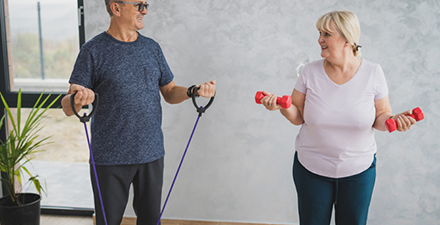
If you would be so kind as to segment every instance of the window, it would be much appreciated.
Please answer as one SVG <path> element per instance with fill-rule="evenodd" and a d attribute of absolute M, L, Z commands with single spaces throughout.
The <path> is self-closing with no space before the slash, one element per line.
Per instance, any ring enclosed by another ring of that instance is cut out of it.
<path fill-rule="evenodd" d="M 40 92 L 44 90 L 48 91 L 65 92 L 68 88 L 68 79 L 79 51 L 78 17 L 77 0 L 29 0 L 11 1 L 5 0 L 9 23 L 9 29 L 7 29 L 7 38 L 10 42 L 8 47 L 10 64 L 9 70 L 11 91 L 17 91 L 21 88 L 24 91 L 36 91 Z"/>
<path fill-rule="evenodd" d="M 18 90 L 22 89 L 22 108 L 31 108 L 41 92 L 66 93 L 68 89 L 68 80 L 80 47 L 85 42 L 84 31 L 83 0 L 0 0 L 0 90 L 10 107 L 16 107 L 16 102 Z M 86 142 L 84 134 L 80 132 L 76 132 L 77 139 L 82 141 L 80 148 L 84 155 L 81 159 L 72 159 L 68 162 L 81 167 L 82 175 L 67 174 L 62 170 L 66 168 L 66 160 L 57 158 L 49 159 L 47 155 L 39 154 L 34 167 L 35 173 L 43 177 L 48 177 L 48 198 L 43 195 L 42 206 L 42 213 L 62 213 L 82 215 L 90 215 L 93 210 L 93 206 L 89 200 L 85 203 L 76 204 L 54 202 L 58 196 L 66 194 L 59 194 L 64 188 L 58 188 L 64 181 L 56 184 L 50 183 L 54 180 L 50 177 L 57 173 L 49 174 L 45 171 L 55 172 L 71 177 L 71 188 L 75 189 L 78 177 L 89 179 L 89 174 L 86 178 L 83 171 L 88 171 L 88 163 L 84 158 L 88 157 L 88 148 L 84 149 Z M 52 133 L 54 128 L 66 130 L 65 126 L 70 126 L 76 118 L 66 118 L 60 109 L 53 109 L 49 114 L 48 118 L 43 121 L 46 130 Z M 78 149 L 78 146 L 70 146 L 59 142 L 63 142 L 62 132 L 58 132 L 51 141 L 59 143 L 51 146 L 58 148 L 58 152 L 66 152 L 62 148 Z M 7 132 L 4 125 L 0 131 L 0 139 L 5 140 Z M 5 113 L 3 106 L 0 102 L 0 119 Z M 85 195 L 91 195 L 91 186 L 89 181 L 90 190 L 84 190 Z M 40 169 L 49 166 L 53 170 L 40 171 Z M 83 129 L 83 125 L 77 121 L 78 130 Z M 60 107 L 60 102 L 52 106 L 56 108 Z M 58 95 L 52 94 L 50 101 Z M 45 199 L 49 201 L 49 205 L 45 204 Z M 65 169 L 71 172 L 75 169 Z M 76 195 L 71 192 L 66 195 Z M 49 149 L 49 153 L 54 152 Z M 71 138 L 75 139 L 74 134 Z"/>

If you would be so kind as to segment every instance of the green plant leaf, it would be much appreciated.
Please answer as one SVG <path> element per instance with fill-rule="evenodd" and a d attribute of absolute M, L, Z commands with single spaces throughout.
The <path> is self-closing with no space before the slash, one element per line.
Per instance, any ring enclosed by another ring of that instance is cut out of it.
<path fill-rule="evenodd" d="M 0 127 L 4 126 L 3 125 L 3 122 L 5 118 L 5 115 L 3 115 L 3 116 L 0 120 Z"/>
<path fill-rule="evenodd" d="M 19 132 L 16 129 L 15 121 L 14 121 L 11 110 L 10 109 L 6 102 L 6 101 L 0 91 L 0 96 L 1 98 L 8 115 L 11 121 L 12 127 L 16 134 L 17 133 Z M 21 92 L 18 93 L 21 95 Z"/>
<path fill-rule="evenodd" d="M 6 174 L 1 180 L 3 185 L 10 195 L 13 202 L 19 203 L 17 196 L 15 193 L 15 180 L 21 182 L 25 172 L 29 177 L 29 182 L 32 182 L 39 193 L 45 190 L 42 186 L 40 180 L 38 179 L 38 175 L 33 176 L 25 166 L 33 159 L 33 153 L 44 151 L 40 149 L 44 145 L 52 143 L 47 140 L 53 136 L 40 138 L 39 133 L 43 127 L 40 123 L 42 119 L 46 117 L 45 114 L 49 108 L 53 106 L 57 102 L 61 95 L 58 96 L 44 108 L 44 106 L 49 99 L 51 95 L 47 95 L 47 97 L 43 99 L 43 91 L 33 106 L 29 115 L 25 120 L 24 124 L 21 123 L 22 118 L 21 107 L 22 100 L 21 96 L 22 92 L 19 89 L 17 100 L 17 121 L 15 121 L 10 108 L 7 104 L 4 96 L 0 93 L 1 98 L 7 113 L 0 121 L 1 128 L 8 117 L 12 125 L 11 129 L 5 141 L 0 141 L 1 146 L 0 151 L 0 170 Z"/>
<path fill-rule="evenodd" d="M 21 116 L 21 89 L 19 89 L 19 93 L 17 99 L 17 124 L 18 134 L 22 133 L 20 132 Z"/>
<path fill-rule="evenodd" d="M 32 181 L 36 189 L 41 196 L 41 192 L 44 191 L 44 190 L 41 185 L 40 181 L 38 179 L 38 174 L 37 176 L 31 177 L 30 176 L 29 181 Z"/>

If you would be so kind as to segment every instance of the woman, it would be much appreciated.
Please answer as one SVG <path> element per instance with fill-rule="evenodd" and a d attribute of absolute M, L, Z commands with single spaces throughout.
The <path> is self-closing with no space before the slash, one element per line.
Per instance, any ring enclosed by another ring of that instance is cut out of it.
<path fill-rule="evenodd" d="M 388 96 L 388 89 L 382 69 L 379 65 L 360 58 L 359 46 L 360 26 L 357 18 L 352 12 L 334 11 L 324 15 L 317 21 L 316 26 L 320 35 L 318 41 L 321 48 L 321 55 L 324 59 L 309 63 L 305 66 L 292 94 L 292 104 L 290 108 L 285 109 L 275 103 L 277 96 L 268 92 L 264 92 L 266 96 L 260 101 L 269 110 L 279 110 L 291 123 L 302 126 L 296 140 L 296 150 L 293 168 L 293 178 L 297 190 L 300 225 L 329 225 L 334 205 L 336 225 L 349 225 L 366 224 L 368 211 L 375 181 L 376 147 L 374 136 L 374 129 L 386 132 L 385 121 L 391 117 L 397 121 L 397 131 L 407 131 L 416 121 L 407 115 L 413 114 L 411 110 L 395 115 L 392 114 Z"/>

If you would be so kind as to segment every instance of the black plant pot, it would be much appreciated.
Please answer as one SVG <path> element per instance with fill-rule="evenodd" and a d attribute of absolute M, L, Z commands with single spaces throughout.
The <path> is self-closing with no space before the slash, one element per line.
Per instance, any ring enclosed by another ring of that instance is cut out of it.
<path fill-rule="evenodd" d="M 13 203 L 10 196 L 5 196 L 0 199 L 0 225 L 40 225 L 40 214 L 41 210 L 40 206 L 41 196 L 37 194 L 29 193 L 21 193 L 19 195 L 20 201 L 24 204 L 17 207 L 17 204 Z"/>

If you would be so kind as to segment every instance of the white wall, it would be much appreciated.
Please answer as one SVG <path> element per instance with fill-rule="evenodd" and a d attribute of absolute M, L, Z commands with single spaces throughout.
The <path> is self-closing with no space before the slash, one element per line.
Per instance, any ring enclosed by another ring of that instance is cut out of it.
<path fill-rule="evenodd" d="M 201 118 L 174 190 L 165 212 L 164 218 L 267 223 L 298 223 L 296 195 L 291 175 L 295 137 L 299 128 L 289 124 L 278 112 L 270 112 L 254 102 L 255 91 L 267 90 L 280 95 L 290 94 L 297 79 L 295 69 L 300 64 L 320 59 L 320 50 L 317 43 L 318 33 L 314 25 L 321 15 L 332 10 L 348 10 L 356 13 L 361 23 L 361 41 L 363 58 L 380 63 L 386 75 L 390 90 L 390 101 L 395 113 L 419 106 L 424 110 L 426 119 L 420 122 L 409 132 L 392 134 L 377 132 L 378 155 L 377 180 L 371 205 L 368 224 L 437 224 L 440 219 L 440 143 L 439 139 L 440 109 L 438 102 L 440 97 L 440 52 L 440 3 L 436 0 L 392 0 L 388 1 L 370 0 L 329 0 L 323 1 L 301 0 L 190 0 L 184 1 L 162 0 L 150 0 L 150 12 L 144 19 L 145 27 L 140 33 L 159 42 L 175 75 L 175 83 L 184 86 L 201 83 L 214 78 L 218 83 L 216 100 L 212 106 Z M 163 127 L 166 145 L 164 199 L 167 193 L 197 116 L 191 101 L 178 105 L 163 104 L 164 114 Z M 103 0 L 86 0 L 85 5 L 86 27 L 86 38 L 89 39 L 108 28 L 109 20 Z M 130 204 L 127 215 L 133 215 Z"/>

